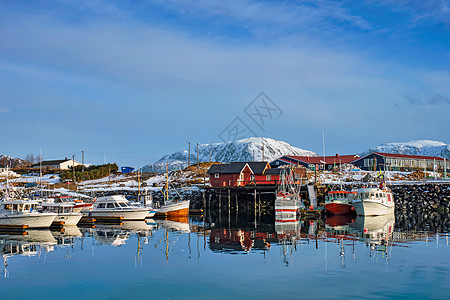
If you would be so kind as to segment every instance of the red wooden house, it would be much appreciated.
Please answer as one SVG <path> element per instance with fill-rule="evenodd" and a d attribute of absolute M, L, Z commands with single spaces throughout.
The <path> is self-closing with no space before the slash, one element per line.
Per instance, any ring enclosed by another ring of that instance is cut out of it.
<path fill-rule="evenodd" d="M 207 173 L 210 177 L 210 185 L 213 187 L 223 187 L 252 185 L 257 184 L 257 185 L 266 184 L 277 184 L 280 179 L 280 170 L 276 169 L 272 170 L 267 162 L 232 162 L 230 163 L 212 165 Z"/>

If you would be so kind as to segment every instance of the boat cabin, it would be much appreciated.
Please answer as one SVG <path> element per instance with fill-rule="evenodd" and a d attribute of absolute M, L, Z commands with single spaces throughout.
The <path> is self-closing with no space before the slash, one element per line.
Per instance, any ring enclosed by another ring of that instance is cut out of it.
<path fill-rule="evenodd" d="M 359 191 L 358 192 L 355 199 L 362 200 L 371 200 L 369 199 L 378 200 L 382 200 L 384 203 L 387 199 L 388 202 L 392 201 L 392 197 L 391 193 L 385 190 L 377 189 L 363 189 Z"/>
<path fill-rule="evenodd" d="M 353 199 L 356 195 L 357 194 L 356 192 L 340 191 L 330 191 L 326 197 L 326 200 L 331 201 L 331 200 L 346 199 Z"/>
<path fill-rule="evenodd" d="M 0 210 L 5 211 L 9 213 L 13 213 L 28 212 L 36 211 L 38 208 L 39 203 L 35 201 L 28 201 L 13 200 L 9 201 L 5 201 L 1 202 L 0 206 Z"/>
<path fill-rule="evenodd" d="M 75 205 L 70 203 L 45 203 L 45 201 L 42 205 L 42 207 L 43 211 L 47 212 L 60 213 L 72 213 Z"/>
<path fill-rule="evenodd" d="M 129 202 L 124 196 L 120 195 L 114 195 L 112 196 L 107 196 L 98 198 L 94 203 L 93 208 L 94 209 L 124 209 L 133 207 L 129 204 Z"/>

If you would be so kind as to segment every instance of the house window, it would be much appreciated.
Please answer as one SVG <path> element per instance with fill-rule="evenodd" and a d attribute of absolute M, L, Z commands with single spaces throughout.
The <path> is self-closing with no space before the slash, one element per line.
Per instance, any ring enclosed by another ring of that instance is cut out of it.
<path fill-rule="evenodd" d="M 239 178 L 238 180 L 241 181 L 243 181 L 244 177 L 244 174 L 242 173 L 240 173 Z"/>
<path fill-rule="evenodd" d="M 250 178 L 251 181 L 254 181 L 255 179 L 255 175 L 251 175 Z"/>
<path fill-rule="evenodd" d="M 271 179 L 271 175 L 267 175 L 266 177 L 266 181 L 270 181 Z"/>
<path fill-rule="evenodd" d="M 215 173 L 215 178 L 219 178 L 219 173 Z"/>

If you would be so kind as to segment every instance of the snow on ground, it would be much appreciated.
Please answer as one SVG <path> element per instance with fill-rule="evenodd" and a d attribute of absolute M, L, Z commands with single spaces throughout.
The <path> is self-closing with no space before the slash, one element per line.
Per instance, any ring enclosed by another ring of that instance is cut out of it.
<path fill-rule="evenodd" d="M 42 179 L 42 183 L 49 183 L 53 184 L 58 183 L 61 181 L 59 175 L 55 174 L 47 174 L 42 176 L 42 178 L 38 175 L 32 175 L 30 176 L 24 175 L 20 178 L 12 179 L 8 180 L 11 182 L 24 183 L 39 183 Z"/>

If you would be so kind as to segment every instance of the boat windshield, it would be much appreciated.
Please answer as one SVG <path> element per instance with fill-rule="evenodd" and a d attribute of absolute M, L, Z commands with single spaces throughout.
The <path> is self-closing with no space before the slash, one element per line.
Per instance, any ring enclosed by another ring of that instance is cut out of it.
<path fill-rule="evenodd" d="M 118 202 L 118 204 L 122 207 L 128 207 L 127 203 L 123 202 Z"/>

